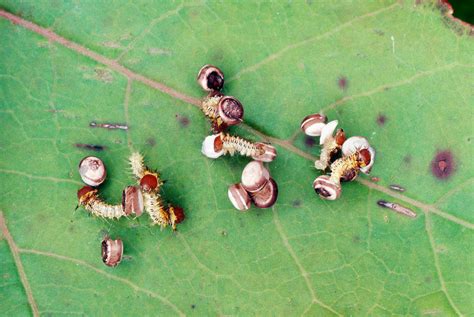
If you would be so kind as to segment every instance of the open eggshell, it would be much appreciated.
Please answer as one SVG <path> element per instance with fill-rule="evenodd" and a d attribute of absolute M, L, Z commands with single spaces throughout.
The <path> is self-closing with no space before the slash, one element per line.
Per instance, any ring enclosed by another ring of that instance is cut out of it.
<path fill-rule="evenodd" d="M 343 155 L 348 156 L 353 154 L 358 151 L 362 149 L 367 149 L 371 146 L 370 145 L 368 141 L 365 137 L 357 136 L 352 136 L 345 141 L 342 146 L 342 151 Z"/>
<path fill-rule="evenodd" d="M 338 120 L 333 120 L 325 125 L 322 129 L 321 131 L 320 142 L 321 145 L 325 143 L 326 141 L 327 140 L 332 137 L 336 128 L 338 124 Z"/>
<path fill-rule="evenodd" d="M 365 174 L 369 174 L 371 170 L 375 160 L 375 155 L 376 155 L 375 151 L 370 145 L 368 149 L 371 155 L 371 160 L 369 164 L 369 165 L 366 166 L 361 168 L 361 169 L 359 170 Z"/>
<path fill-rule="evenodd" d="M 323 128 L 326 124 L 327 120 L 326 116 L 322 115 L 318 113 L 319 114 L 312 114 L 307 116 L 302 120 L 301 125 L 300 124 L 302 130 L 306 135 L 311 136 L 320 136 Z"/>
<path fill-rule="evenodd" d="M 247 191 L 252 193 L 260 191 L 265 185 L 268 181 L 270 177 L 269 171 L 265 168 L 262 162 L 258 161 L 252 161 L 247 164 L 243 170 L 241 178 L 241 184 Z"/>
<path fill-rule="evenodd" d="M 213 135 L 207 136 L 204 140 L 202 144 L 201 152 L 206 156 L 209 158 L 215 159 L 223 155 L 225 150 L 221 149 L 216 151 L 215 144 L 216 138 L 221 137 L 221 135 L 219 134 L 215 134 Z"/>

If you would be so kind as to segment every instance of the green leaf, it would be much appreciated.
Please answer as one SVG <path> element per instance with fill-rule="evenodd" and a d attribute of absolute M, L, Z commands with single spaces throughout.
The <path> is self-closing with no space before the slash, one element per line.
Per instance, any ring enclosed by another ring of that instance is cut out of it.
<path fill-rule="evenodd" d="M 468 30 L 443 13 L 437 5 L 418 1 L 246 2 L 238 5 L 225 2 L 86 2 L 3 1 L 0 22 L 0 191 L 1 255 L 0 307 L 4 314 L 159 315 L 187 314 L 212 315 L 473 315 L 473 173 L 473 40 Z M 196 106 L 203 94 L 194 80 L 198 70 L 206 62 L 220 66 L 226 75 L 225 93 L 239 98 L 245 106 L 245 125 L 231 131 L 256 140 L 272 140 L 280 154 L 269 167 L 279 186 L 280 195 L 275 208 L 238 213 L 227 199 L 227 186 L 238 181 L 247 159 L 224 157 L 212 162 L 200 153 L 201 140 L 209 133 L 209 125 Z M 133 182 L 126 161 L 132 149 L 143 152 L 149 165 L 158 168 L 167 181 L 163 196 L 185 208 L 188 217 L 176 233 L 150 226 L 147 218 L 106 221 L 89 216 L 82 208 L 75 211 L 77 189 L 82 185 L 76 168 L 81 157 L 95 153 L 105 161 L 109 174 L 102 193 L 110 202 L 119 202 L 122 188 Z M 312 166 L 318 150 L 298 132 L 300 120 L 306 115 L 322 110 L 349 134 L 366 136 L 378 152 L 373 174 L 381 179 L 377 183 L 362 175 L 359 181 L 343 185 L 343 196 L 335 202 L 322 201 L 312 191 L 312 180 L 319 174 Z M 100 255 L 100 240 L 105 233 L 124 239 L 126 259 L 115 270 L 102 265 Z M 453 172 L 443 180 L 432 174 L 432 160 L 440 150 L 452 153 Z M 418 215 L 414 220 L 376 206 L 379 199 L 395 202 L 414 210 Z M 89 128 L 90 121 L 127 123 L 129 131 Z M 79 143 L 105 146 L 99 153 L 74 146 Z M 407 189 L 400 193 L 387 188 L 394 183 Z"/>

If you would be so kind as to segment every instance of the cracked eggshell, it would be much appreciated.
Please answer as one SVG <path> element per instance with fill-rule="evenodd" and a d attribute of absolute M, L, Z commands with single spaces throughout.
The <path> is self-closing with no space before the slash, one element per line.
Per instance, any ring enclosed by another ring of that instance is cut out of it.
<path fill-rule="evenodd" d="M 352 136 L 345 141 L 342 146 L 342 151 L 343 155 L 348 156 L 349 156 L 362 149 L 367 149 L 371 146 L 370 145 L 368 141 L 365 137 L 357 136 Z"/>
<path fill-rule="evenodd" d="M 215 159 L 223 155 L 224 153 L 224 149 L 222 148 L 222 144 L 221 135 L 219 134 L 215 134 L 206 137 L 203 142 L 201 151 L 203 154 L 209 158 Z M 220 141 L 220 145 L 219 147 L 219 143 Z"/>
<path fill-rule="evenodd" d="M 375 150 L 371 147 L 368 148 L 368 149 L 371 155 L 371 160 L 369 164 L 369 165 L 366 166 L 361 168 L 360 171 L 365 174 L 369 174 L 371 170 L 375 160 L 375 154 L 376 156 Z"/>
<path fill-rule="evenodd" d="M 323 128 L 326 124 L 327 120 L 327 117 L 321 114 L 317 113 L 318 114 L 312 114 L 305 117 L 302 121 L 300 126 L 302 130 L 306 135 L 311 136 L 320 136 Z"/>
<path fill-rule="evenodd" d="M 320 145 L 324 144 L 328 139 L 332 137 L 336 128 L 338 124 L 338 120 L 333 120 L 325 125 L 322 129 L 321 132 L 320 141 Z"/>

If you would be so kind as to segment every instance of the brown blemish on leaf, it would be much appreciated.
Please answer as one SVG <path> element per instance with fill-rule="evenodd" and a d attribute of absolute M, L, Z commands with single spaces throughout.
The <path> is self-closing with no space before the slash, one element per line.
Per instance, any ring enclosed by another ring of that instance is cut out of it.
<path fill-rule="evenodd" d="M 89 144 L 77 143 L 73 145 L 75 146 L 75 147 L 98 152 L 105 150 L 106 148 L 105 146 L 99 145 Z"/>
<path fill-rule="evenodd" d="M 432 173 L 436 178 L 444 180 L 449 178 L 455 170 L 454 159 L 452 153 L 448 150 L 438 151 L 431 163 L 431 169 Z"/>
<path fill-rule="evenodd" d="M 387 121 L 387 117 L 383 114 L 379 114 L 377 117 L 376 121 L 379 126 L 381 126 L 385 125 L 386 121 Z"/>
<path fill-rule="evenodd" d="M 377 35 L 382 36 L 385 34 L 382 30 L 378 29 L 374 29 L 374 31 Z"/>
<path fill-rule="evenodd" d="M 190 119 L 186 116 L 178 114 L 175 116 L 179 123 L 182 128 L 187 128 L 190 123 Z"/>
<path fill-rule="evenodd" d="M 297 208 L 301 207 L 302 203 L 301 200 L 295 200 L 292 202 L 292 206 L 295 208 Z"/>
<path fill-rule="evenodd" d="M 412 160 L 412 159 L 411 155 L 406 155 L 403 159 L 403 160 L 405 164 L 410 165 Z"/>
<path fill-rule="evenodd" d="M 344 91 L 347 90 L 348 86 L 348 81 L 347 77 L 343 76 L 340 76 L 338 79 L 338 85 L 340 89 Z"/>
<path fill-rule="evenodd" d="M 146 140 L 146 144 L 151 147 L 154 147 L 156 144 L 156 142 L 155 138 L 151 137 Z"/>
<path fill-rule="evenodd" d="M 355 243 L 359 243 L 361 241 L 361 237 L 359 235 L 355 235 L 354 237 L 353 235 L 352 241 Z"/>
<path fill-rule="evenodd" d="M 306 147 L 313 147 L 316 143 L 315 139 L 314 138 L 309 136 L 305 136 L 304 143 Z"/>

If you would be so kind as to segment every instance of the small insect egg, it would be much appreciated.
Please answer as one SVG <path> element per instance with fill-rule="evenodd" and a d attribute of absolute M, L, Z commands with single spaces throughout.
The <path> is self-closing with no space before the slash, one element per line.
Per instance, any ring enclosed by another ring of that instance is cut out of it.
<path fill-rule="evenodd" d="M 265 143 L 257 142 L 256 144 L 262 151 L 263 152 L 252 156 L 253 159 L 258 161 L 267 162 L 271 162 L 276 158 L 277 154 L 276 148 L 271 145 Z"/>
<path fill-rule="evenodd" d="M 322 128 L 326 125 L 327 119 L 328 118 L 324 115 L 318 113 L 316 114 L 312 114 L 307 116 L 302 120 L 301 125 L 300 124 L 302 130 L 306 135 L 311 136 L 320 136 L 321 134 Z"/>
<path fill-rule="evenodd" d="M 123 242 L 119 239 L 113 240 L 108 237 L 105 237 L 101 244 L 102 261 L 106 265 L 110 267 L 115 267 L 121 262 L 123 254 Z"/>
<path fill-rule="evenodd" d="M 91 186 L 96 187 L 103 183 L 106 178 L 106 169 L 104 164 L 102 160 L 96 157 L 92 156 L 87 156 L 80 161 L 79 166 L 79 173 L 84 183 Z"/>
<path fill-rule="evenodd" d="M 217 91 L 221 90 L 224 84 L 224 75 L 222 71 L 218 68 L 209 64 L 202 67 L 198 73 L 197 80 L 200 86 L 206 91 Z"/>
<path fill-rule="evenodd" d="M 272 207 L 275 203 L 278 197 L 278 188 L 277 184 L 273 178 L 270 178 L 263 188 L 259 191 L 255 193 L 250 193 L 252 201 L 257 208 L 267 208 Z"/>
<path fill-rule="evenodd" d="M 229 126 L 236 125 L 242 122 L 242 120 L 244 113 L 244 109 L 240 101 L 235 98 L 230 96 L 227 96 L 220 99 L 218 106 L 218 112 L 220 117 L 225 124 Z"/>
<path fill-rule="evenodd" d="M 320 145 L 324 144 L 328 139 L 333 137 L 334 130 L 335 130 L 338 124 L 338 120 L 333 120 L 328 123 L 322 128 L 320 138 Z"/>
<path fill-rule="evenodd" d="M 224 154 L 223 143 L 221 136 L 221 134 L 215 134 L 213 135 L 207 136 L 204 140 L 202 144 L 201 152 L 206 156 L 209 158 L 213 158 L 214 159 L 219 157 L 223 155 Z"/>
<path fill-rule="evenodd" d="M 228 191 L 228 195 L 229 199 L 234 207 L 239 210 L 242 211 L 246 211 L 250 208 L 251 202 L 250 196 L 243 186 L 240 184 L 234 184 L 229 187 Z"/>
<path fill-rule="evenodd" d="M 368 141 L 365 137 L 357 136 L 352 136 L 345 141 L 342 146 L 342 151 L 343 155 L 348 156 L 349 156 L 362 149 L 366 149 L 370 147 L 370 145 Z"/>
<path fill-rule="evenodd" d="M 122 197 L 122 207 L 124 212 L 127 216 L 133 213 L 138 217 L 142 215 L 144 208 L 143 197 L 139 186 L 128 186 L 123 190 Z"/>
<path fill-rule="evenodd" d="M 260 191 L 263 188 L 270 178 L 269 171 L 264 167 L 262 162 L 258 161 L 252 161 L 247 164 L 243 170 L 241 178 L 241 184 L 248 192 L 253 193 Z"/>
<path fill-rule="evenodd" d="M 140 186 L 142 190 L 148 192 L 154 190 L 158 187 L 158 180 L 156 175 L 152 174 L 145 174 L 140 180 Z"/>
<path fill-rule="evenodd" d="M 322 176 L 317 177 L 313 183 L 313 187 L 315 191 L 322 199 L 331 200 L 335 200 L 339 197 L 341 193 L 341 189 L 340 185 L 337 184 L 332 181 L 329 176 L 325 175 L 320 175 Z"/>

